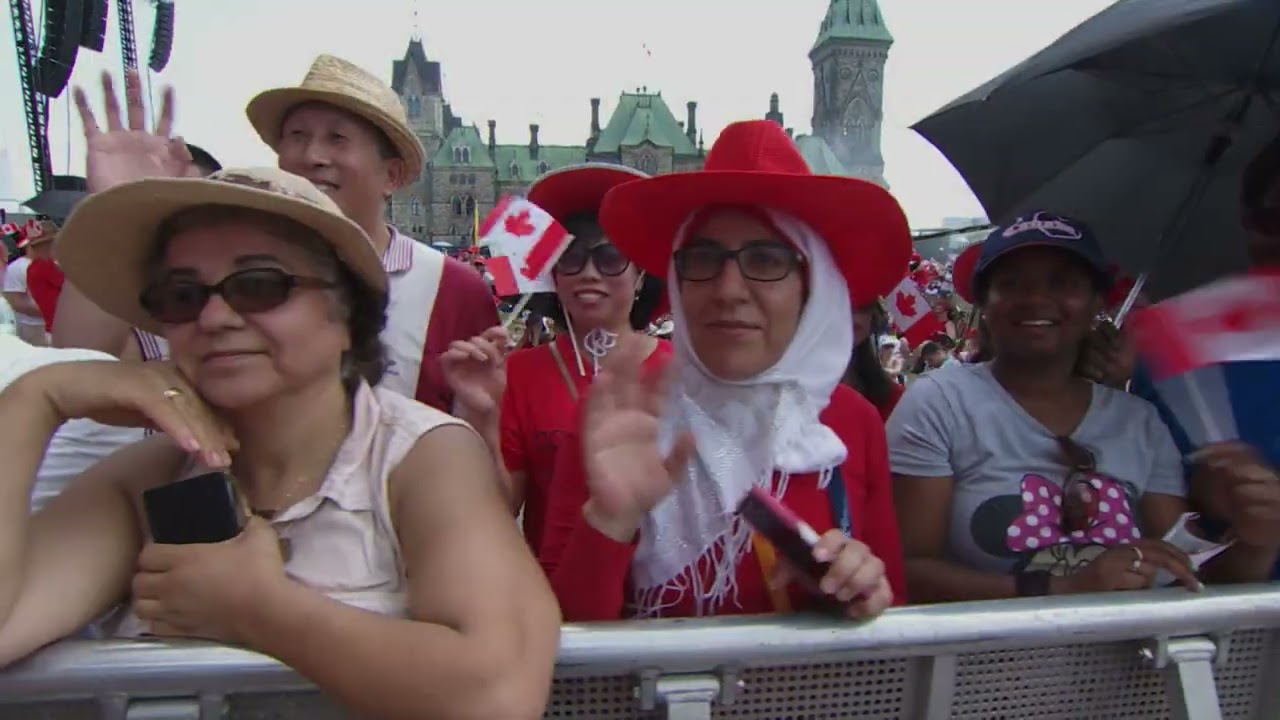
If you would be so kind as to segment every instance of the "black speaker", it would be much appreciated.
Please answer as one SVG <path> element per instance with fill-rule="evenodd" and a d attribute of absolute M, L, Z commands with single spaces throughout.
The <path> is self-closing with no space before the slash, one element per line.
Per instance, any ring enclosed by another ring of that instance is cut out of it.
<path fill-rule="evenodd" d="M 153 71 L 160 72 L 166 67 L 169 61 L 172 47 L 174 28 L 174 0 L 160 0 L 156 6 L 156 17 L 153 30 L 149 66 Z"/>
<path fill-rule="evenodd" d="M 83 48 L 97 52 L 101 52 L 104 48 L 108 19 L 108 0 L 86 0 L 79 43 Z M 132 0 L 120 0 L 127 3 Z"/>
<path fill-rule="evenodd" d="M 45 23 L 42 46 L 36 64 L 34 82 L 36 91 L 48 97 L 58 97 L 68 84 L 77 55 L 83 26 L 84 0 L 45 0 Z"/>

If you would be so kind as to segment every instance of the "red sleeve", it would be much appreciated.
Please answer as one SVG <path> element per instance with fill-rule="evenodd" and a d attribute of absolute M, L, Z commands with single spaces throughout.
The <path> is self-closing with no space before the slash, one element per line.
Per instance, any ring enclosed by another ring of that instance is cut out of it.
<path fill-rule="evenodd" d="M 582 507 L 589 496 L 579 438 L 575 433 L 566 437 L 559 450 L 551 486 L 539 560 L 550 581 L 566 622 L 579 622 L 617 620 L 622 616 L 625 590 L 635 545 L 617 542 L 593 529 L 582 516 Z"/>
<path fill-rule="evenodd" d="M 855 533 L 885 565 L 885 573 L 894 594 L 894 605 L 901 605 L 906 603 L 905 573 L 901 541 L 893 499 L 884 422 L 875 408 L 863 399 L 858 424 L 865 436 L 865 479 L 867 484 L 860 533 L 855 527 Z"/>
<path fill-rule="evenodd" d="M 471 338 L 498 324 L 498 313 L 487 285 L 474 270 L 452 258 L 445 257 L 437 295 L 428 326 L 428 334 L 419 376 L 416 399 L 446 412 L 452 412 L 452 394 L 445 382 L 438 358 L 453 341 Z"/>
<path fill-rule="evenodd" d="M 524 370 L 527 366 L 518 352 L 507 359 L 507 386 L 502 395 L 499 416 L 499 439 L 504 466 L 509 473 L 527 472 L 528 464 L 528 455 L 525 443 L 524 424 L 520 406 L 516 401 L 516 393 L 512 391 L 512 386 L 521 387 L 530 380 Z"/>
<path fill-rule="evenodd" d="M 28 292 L 40 310 L 46 325 L 46 330 L 51 331 L 55 312 L 64 277 L 59 267 L 51 260 L 42 258 L 33 261 L 29 267 L 27 273 Z"/>

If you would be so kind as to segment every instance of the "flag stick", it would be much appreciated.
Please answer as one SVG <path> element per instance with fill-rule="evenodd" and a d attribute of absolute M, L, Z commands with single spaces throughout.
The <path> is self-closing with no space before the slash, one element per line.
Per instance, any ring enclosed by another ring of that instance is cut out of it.
<path fill-rule="evenodd" d="M 1206 436 L 1206 440 L 1210 443 L 1222 442 L 1226 439 L 1213 416 L 1203 395 L 1198 385 L 1192 378 L 1192 373 L 1188 372 L 1183 374 L 1181 378 L 1189 395 L 1189 399 L 1194 407 L 1195 411 L 1202 423 Z"/>
<path fill-rule="evenodd" d="M 528 304 L 533 296 L 532 292 L 523 295 L 511 312 L 503 322 L 503 328 L 509 332 L 514 321 L 518 319 L 521 313 Z"/>

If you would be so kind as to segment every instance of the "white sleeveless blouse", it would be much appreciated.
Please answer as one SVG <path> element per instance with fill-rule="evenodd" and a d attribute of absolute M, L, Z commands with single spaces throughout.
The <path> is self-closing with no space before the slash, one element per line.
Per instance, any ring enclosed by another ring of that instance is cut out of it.
<path fill-rule="evenodd" d="M 362 383 L 353 400 L 353 425 L 319 490 L 278 514 L 271 522 L 280 537 L 288 541 L 289 551 L 284 570 L 294 580 L 341 602 L 383 615 L 404 616 L 407 610 L 407 595 L 400 547 L 391 517 L 388 495 L 388 478 L 423 434 L 442 425 L 466 425 L 463 421 L 384 388 L 372 388 Z M 113 634 L 129 638 L 146 634 L 147 628 L 130 609 L 122 613 Z M 203 464 L 192 462 L 178 476 L 183 479 L 210 472 Z"/>

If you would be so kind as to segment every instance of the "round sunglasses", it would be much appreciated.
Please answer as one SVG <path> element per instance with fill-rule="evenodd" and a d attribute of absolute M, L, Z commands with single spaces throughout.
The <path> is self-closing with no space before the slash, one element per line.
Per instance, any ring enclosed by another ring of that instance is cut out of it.
<path fill-rule="evenodd" d="M 584 270 L 588 261 L 592 263 L 597 271 L 602 275 L 610 277 L 621 275 L 630 266 L 630 261 L 611 243 L 601 243 L 589 247 L 584 244 L 575 242 L 568 247 L 561 255 L 554 267 L 555 273 L 563 275 L 576 275 Z"/>
<path fill-rule="evenodd" d="M 236 313 L 247 314 L 267 312 L 283 304 L 294 290 L 300 288 L 333 288 L 335 283 L 320 278 L 297 276 L 275 268 L 258 268 L 234 272 L 212 286 L 179 277 L 169 277 L 148 287 L 140 296 L 140 304 L 157 321 L 164 324 L 181 324 L 195 321 L 213 295 L 219 295 Z"/>
<path fill-rule="evenodd" d="M 736 263 L 742 276 L 747 279 L 762 282 L 775 282 L 781 280 L 803 265 L 803 258 L 792 246 L 774 241 L 760 241 L 747 244 L 736 250 L 729 250 L 714 242 L 698 242 L 684 247 L 674 253 L 675 272 L 681 280 L 697 282 L 710 281 L 719 276 L 728 262 L 732 260 Z"/>

